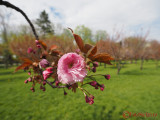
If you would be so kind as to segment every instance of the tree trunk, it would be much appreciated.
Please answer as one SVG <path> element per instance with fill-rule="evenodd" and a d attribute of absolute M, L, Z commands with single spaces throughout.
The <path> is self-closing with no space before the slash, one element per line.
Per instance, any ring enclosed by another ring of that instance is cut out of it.
<path fill-rule="evenodd" d="M 143 64 L 144 60 L 145 59 L 141 58 L 141 65 L 140 70 L 143 70 Z"/>
<path fill-rule="evenodd" d="M 156 68 L 158 68 L 158 60 L 154 61 L 156 62 Z"/>
<path fill-rule="evenodd" d="M 104 68 L 106 68 L 106 64 L 104 62 Z"/>
<path fill-rule="evenodd" d="M 117 76 L 120 72 L 121 68 L 121 61 L 119 59 L 117 66 Z"/>
<path fill-rule="evenodd" d="M 137 59 L 135 59 L 135 64 L 137 64 Z"/>

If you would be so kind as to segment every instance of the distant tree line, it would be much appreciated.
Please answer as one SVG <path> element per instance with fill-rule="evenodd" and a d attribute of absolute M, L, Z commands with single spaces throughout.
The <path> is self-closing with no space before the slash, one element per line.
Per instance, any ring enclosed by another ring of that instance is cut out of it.
<path fill-rule="evenodd" d="M 160 44 L 157 40 L 147 41 L 147 37 L 148 33 L 147 34 L 143 36 L 141 35 L 125 37 L 121 38 L 122 34 L 117 32 L 115 35 L 111 36 L 105 31 L 103 30 L 98 30 L 93 34 L 92 30 L 84 25 L 80 25 L 75 28 L 75 33 L 81 36 L 85 43 L 88 43 L 93 45 L 97 44 L 98 48 L 98 52 L 102 53 L 106 52 L 113 56 L 115 59 L 114 63 L 117 69 L 117 74 L 119 74 L 123 66 L 126 62 L 126 61 L 130 61 L 130 63 L 137 63 L 138 60 L 142 61 L 141 62 L 140 67 L 141 71 L 143 68 L 143 64 L 145 60 L 149 60 L 151 59 L 155 61 L 155 64 L 157 68 L 158 66 L 158 62 L 160 59 Z M 33 37 L 30 27 L 26 25 L 16 26 L 14 26 L 14 30 L 11 26 L 10 28 L 8 22 L 9 18 L 7 14 L 1 11 L 0 12 L 0 38 L 2 42 L 1 41 L 0 48 L 0 63 L 5 65 L 6 68 L 14 63 L 18 63 L 19 62 L 19 58 L 25 57 L 29 57 L 27 54 L 27 50 L 30 46 L 31 47 L 36 50 L 36 46 L 34 46 L 35 39 Z M 37 30 L 41 40 L 43 40 L 49 46 L 52 44 L 58 45 L 60 51 L 67 52 L 76 51 L 77 47 L 73 41 L 73 37 L 70 31 L 66 28 L 61 27 L 60 25 L 56 25 L 52 23 L 49 19 L 49 16 L 46 11 L 42 11 L 39 16 L 40 17 L 35 20 L 33 20 L 33 22 L 36 26 L 36 32 Z M 104 67 L 106 67 L 106 64 L 104 64 Z M 17 30 L 15 29 L 17 26 Z"/>

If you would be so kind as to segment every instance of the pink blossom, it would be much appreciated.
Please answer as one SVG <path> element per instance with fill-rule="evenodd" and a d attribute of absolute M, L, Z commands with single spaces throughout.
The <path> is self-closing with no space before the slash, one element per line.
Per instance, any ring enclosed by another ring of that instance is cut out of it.
<path fill-rule="evenodd" d="M 58 62 L 58 70 L 57 68 L 58 79 L 61 83 L 66 84 L 72 84 L 78 82 L 82 82 L 84 78 L 87 74 L 87 72 L 85 68 L 86 66 L 84 59 L 79 55 L 75 53 L 68 53 L 64 55 L 63 55 Z"/>
<path fill-rule="evenodd" d="M 49 66 L 49 63 L 46 59 L 42 59 L 40 62 L 41 67 L 45 68 Z"/>
<path fill-rule="evenodd" d="M 53 68 L 51 67 L 47 68 L 44 72 L 43 70 L 43 75 L 45 81 L 50 75 L 53 71 L 52 72 Z"/>

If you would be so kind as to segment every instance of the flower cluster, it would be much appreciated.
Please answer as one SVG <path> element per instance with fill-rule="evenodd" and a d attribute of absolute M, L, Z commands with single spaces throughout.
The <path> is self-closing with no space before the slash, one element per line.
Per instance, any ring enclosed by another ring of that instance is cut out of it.
<path fill-rule="evenodd" d="M 30 46 L 27 51 L 28 53 L 36 56 L 37 54 L 39 55 L 39 59 L 31 59 L 23 58 L 24 63 L 18 67 L 17 67 L 16 71 L 20 69 L 25 69 L 23 70 L 28 71 L 29 78 L 23 82 L 26 84 L 30 82 L 32 85 L 30 89 L 33 92 L 35 92 L 35 86 L 36 84 L 40 84 L 40 90 L 45 91 L 46 91 L 46 84 L 50 85 L 53 88 L 63 88 L 64 92 L 64 95 L 68 95 L 64 88 L 71 89 L 74 93 L 78 89 L 80 89 L 83 93 L 84 94 L 86 103 L 93 104 L 94 102 L 94 96 L 87 91 L 83 86 L 88 85 L 100 90 L 103 91 L 105 87 L 104 84 L 100 84 L 95 78 L 94 76 L 99 75 L 101 74 L 96 74 L 97 68 L 99 65 L 98 63 L 100 62 L 108 64 L 112 64 L 109 62 L 114 59 L 108 54 L 106 53 L 101 53 L 97 54 L 97 46 L 93 46 L 88 44 L 84 44 L 81 38 L 72 31 L 74 37 L 77 44 L 79 48 L 74 52 L 62 54 L 56 45 L 52 45 L 48 50 L 47 46 L 43 41 L 39 40 L 35 40 L 35 43 L 37 47 L 37 50 L 33 50 Z M 103 77 L 108 80 L 110 79 L 110 75 L 108 74 L 104 74 Z M 48 58 L 48 56 L 55 58 L 51 62 Z"/>

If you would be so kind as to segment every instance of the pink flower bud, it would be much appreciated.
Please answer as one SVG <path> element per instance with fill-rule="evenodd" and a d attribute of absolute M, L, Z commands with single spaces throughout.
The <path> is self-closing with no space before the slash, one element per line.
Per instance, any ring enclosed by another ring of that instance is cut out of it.
<path fill-rule="evenodd" d="M 59 81 L 56 81 L 55 84 L 57 86 L 59 86 Z"/>
<path fill-rule="evenodd" d="M 43 89 L 43 86 L 40 86 L 40 89 Z"/>
<path fill-rule="evenodd" d="M 37 44 L 39 45 L 35 45 L 39 48 L 41 48 L 41 45 Z"/>
<path fill-rule="evenodd" d="M 96 67 L 93 67 L 92 70 L 95 74 L 96 71 Z"/>
<path fill-rule="evenodd" d="M 27 51 L 29 53 L 33 52 L 33 50 L 30 46 Z"/>
<path fill-rule="evenodd" d="M 32 82 L 32 80 L 30 76 L 28 79 L 29 82 Z"/>
<path fill-rule="evenodd" d="M 89 83 L 90 85 L 95 87 L 97 84 L 97 82 L 95 81 L 93 81 Z"/>
<path fill-rule="evenodd" d="M 110 75 L 108 74 L 109 75 L 105 75 L 105 77 L 108 81 L 110 79 Z"/>
<path fill-rule="evenodd" d="M 37 40 L 34 41 L 36 42 L 34 43 L 39 44 L 39 41 Z"/>
<path fill-rule="evenodd" d="M 28 82 L 28 80 L 25 80 L 24 83 L 27 84 Z"/>
<path fill-rule="evenodd" d="M 94 102 L 94 100 L 92 98 L 89 103 L 91 106 Z"/>
<path fill-rule="evenodd" d="M 93 98 L 89 97 L 86 95 L 85 98 L 87 104 L 88 102 L 91 106 L 94 102 Z"/>
<path fill-rule="evenodd" d="M 40 62 L 41 67 L 45 68 L 49 66 L 49 63 L 46 59 L 42 59 Z"/>
<path fill-rule="evenodd" d="M 44 86 L 42 90 L 45 91 L 46 91 L 45 87 Z"/>
<path fill-rule="evenodd" d="M 29 89 L 33 92 L 35 92 L 35 91 L 34 87 L 32 87 Z"/>
<path fill-rule="evenodd" d="M 28 75 L 31 75 L 31 72 L 29 70 Z"/>
<path fill-rule="evenodd" d="M 43 85 L 46 85 L 46 81 L 43 81 Z"/>
<path fill-rule="evenodd" d="M 98 62 L 94 62 L 93 65 L 94 67 L 98 67 Z"/>
<path fill-rule="evenodd" d="M 69 91 L 72 87 L 70 86 L 68 87 Z"/>
<path fill-rule="evenodd" d="M 89 103 L 90 101 L 90 97 L 89 97 L 86 95 L 85 97 L 86 103 Z"/>
<path fill-rule="evenodd" d="M 64 91 L 64 95 L 67 95 L 67 93 L 68 92 Z"/>
<path fill-rule="evenodd" d="M 92 95 L 90 95 L 90 98 L 94 99 L 94 96 Z"/>
<path fill-rule="evenodd" d="M 100 88 L 102 92 L 103 91 L 105 87 L 103 83 L 101 86 L 100 84 Z"/>

